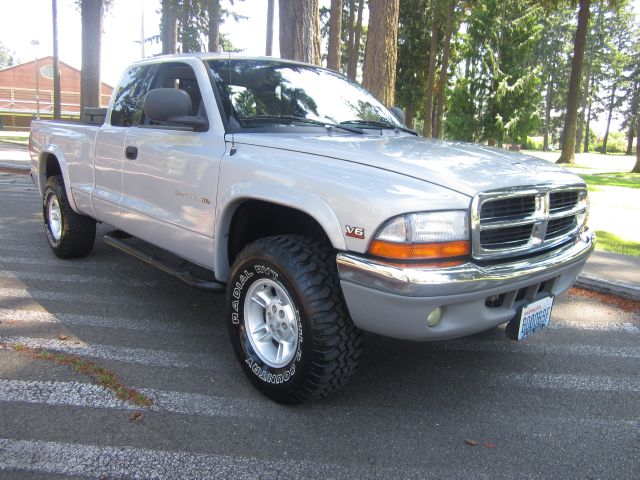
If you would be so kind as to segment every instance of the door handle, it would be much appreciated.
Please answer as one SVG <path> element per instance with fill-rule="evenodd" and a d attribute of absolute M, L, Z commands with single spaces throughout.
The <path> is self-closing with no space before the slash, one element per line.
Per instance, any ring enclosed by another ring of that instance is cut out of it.
<path fill-rule="evenodd" d="M 125 154 L 126 158 L 130 160 L 134 160 L 136 159 L 138 154 L 138 150 L 137 147 L 131 146 L 127 146 L 125 150 Z"/>

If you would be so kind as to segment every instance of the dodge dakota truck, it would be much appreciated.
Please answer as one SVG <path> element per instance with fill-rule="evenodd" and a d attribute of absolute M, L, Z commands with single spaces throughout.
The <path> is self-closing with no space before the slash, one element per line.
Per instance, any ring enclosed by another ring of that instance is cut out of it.
<path fill-rule="evenodd" d="M 226 320 L 233 348 L 244 373 L 261 392 L 278 402 L 293 403 L 322 397 L 342 386 L 354 374 L 362 349 L 362 330 L 400 339 L 428 341 L 466 336 L 506 324 L 506 334 L 518 340 L 549 324 L 554 297 L 571 287 L 594 246 L 595 239 L 586 226 L 588 202 L 586 185 L 577 176 L 547 161 L 486 146 L 421 138 L 367 91 L 338 73 L 307 64 L 270 58 L 248 58 L 205 54 L 156 57 L 135 63 L 125 71 L 100 122 L 33 122 L 30 140 L 32 178 L 42 197 L 45 232 L 53 253 L 60 258 L 83 256 L 92 251 L 98 221 L 114 227 L 104 241 L 196 287 L 226 294 Z"/>

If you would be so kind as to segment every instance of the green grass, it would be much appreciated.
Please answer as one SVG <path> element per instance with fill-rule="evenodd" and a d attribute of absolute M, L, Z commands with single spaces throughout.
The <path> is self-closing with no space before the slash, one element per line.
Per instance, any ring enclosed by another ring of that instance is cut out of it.
<path fill-rule="evenodd" d="M 630 188 L 640 189 L 640 174 L 636 173 L 613 172 L 611 173 L 587 174 L 579 174 L 588 185 L 589 187 L 610 186 Z"/>
<path fill-rule="evenodd" d="M 0 136 L 0 142 L 10 143 L 24 145 L 28 145 L 28 137 L 20 136 L 12 136 L 8 135 L 6 136 Z"/>
<path fill-rule="evenodd" d="M 632 241 L 625 240 L 609 232 L 596 230 L 597 240 L 596 248 L 600 250 L 627 255 L 636 256 L 640 256 L 640 243 Z"/>

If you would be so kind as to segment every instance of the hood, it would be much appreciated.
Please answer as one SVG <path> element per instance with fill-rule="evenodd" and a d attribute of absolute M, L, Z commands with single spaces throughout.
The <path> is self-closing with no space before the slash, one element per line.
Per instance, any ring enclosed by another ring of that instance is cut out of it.
<path fill-rule="evenodd" d="M 402 134 L 393 134 L 357 136 L 337 134 L 317 135 L 261 133 L 235 134 L 235 142 L 299 152 L 352 162 L 397 173 L 429 182 L 471 196 L 482 191 L 527 185 L 583 183 L 579 177 L 550 162 L 516 152 L 510 152 L 502 149 L 469 143 L 434 140 Z"/>

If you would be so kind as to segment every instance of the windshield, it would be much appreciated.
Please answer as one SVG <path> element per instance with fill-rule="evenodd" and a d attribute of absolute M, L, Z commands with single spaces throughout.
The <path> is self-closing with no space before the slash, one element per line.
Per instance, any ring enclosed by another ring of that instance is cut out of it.
<path fill-rule="evenodd" d="M 216 59 L 208 61 L 231 129 L 240 130 L 273 126 L 298 124 L 302 126 L 331 125 L 357 126 L 359 122 L 370 122 L 379 123 L 378 127 L 385 126 L 402 128 L 402 124 L 377 100 L 363 88 L 338 73 L 312 66 L 284 63 L 277 60 Z"/>

